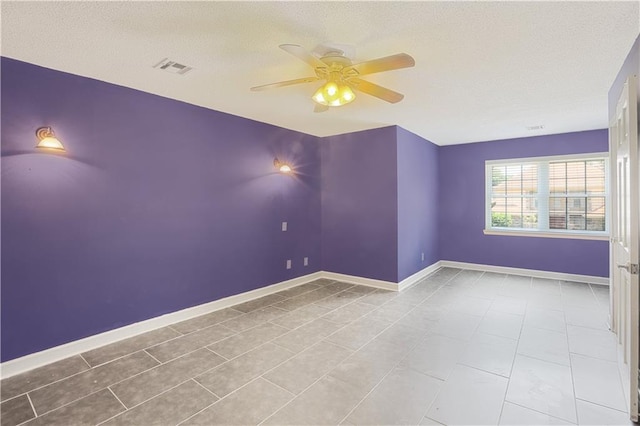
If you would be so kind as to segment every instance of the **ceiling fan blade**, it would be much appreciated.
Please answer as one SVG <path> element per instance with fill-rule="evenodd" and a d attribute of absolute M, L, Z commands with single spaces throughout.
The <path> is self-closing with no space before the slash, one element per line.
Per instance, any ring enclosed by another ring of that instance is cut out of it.
<path fill-rule="evenodd" d="M 370 95 L 391 103 L 396 103 L 400 101 L 404 98 L 404 95 L 399 93 L 375 84 L 367 81 L 356 78 L 352 78 L 347 81 L 355 88 L 355 89 L 359 91 Z"/>
<path fill-rule="evenodd" d="M 320 79 L 317 77 L 306 77 L 292 80 L 278 82 L 254 87 L 250 88 L 251 91 L 260 91 L 273 88 L 281 87 L 298 84 L 314 82 Z"/>
<path fill-rule="evenodd" d="M 415 66 L 415 60 L 410 55 L 403 53 L 385 57 L 384 57 L 352 65 L 344 68 L 343 73 L 345 76 L 353 75 L 355 70 L 355 75 L 363 75 L 404 68 Z"/>
<path fill-rule="evenodd" d="M 328 106 L 319 104 L 316 103 L 314 109 L 314 113 L 318 113 L 325 112 L 330 108 Z"/>
<path fill-rule="evenodd" d="M 279 47 L 289 53 L 305 62 L 314 68 L 325 68 L 328 66 L 326 64 L 316 57 L 314 56 L 301 46 L 293 44 L 283 44 L 279 46 Z"/>

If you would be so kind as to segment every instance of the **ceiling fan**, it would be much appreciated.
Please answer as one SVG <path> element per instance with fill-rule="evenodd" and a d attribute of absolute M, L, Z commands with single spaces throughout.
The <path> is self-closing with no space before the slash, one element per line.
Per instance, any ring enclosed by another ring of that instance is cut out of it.
<path fill-rule="evenodd" d="M 391 103 L 397 103 L 403 99 L 404 95 L 360 78 L 360 76 L 415 66 L 415 61 L 411 56 L 405 53 L 398 54 L 354 64 L 343 50 L 326 48 L 321 57 L 316 56 L 309 52 L 301 46 L 293 44 L 281 44 L 280 48 L 312 66 L 316 75 L 311 77 L 306 77 L 253 87 L 250 91 L 256 91 L 324 80 L 325 84 L 316 91 L 312 98 L 316 103 L 314 112 L 323 112 L 332 107 L 344 105 L 353 101 L 356 96 L 354 91 L 365 93 Z"/>

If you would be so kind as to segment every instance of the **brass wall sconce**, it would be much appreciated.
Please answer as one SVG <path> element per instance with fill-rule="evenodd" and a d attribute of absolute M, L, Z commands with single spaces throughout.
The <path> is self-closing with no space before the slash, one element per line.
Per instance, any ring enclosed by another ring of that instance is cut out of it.
<path fill-rule="evenodd" d="M 286 163 L 281 161 L 277 158 L 275 158 L 274 161 L 274 165 L 279 172 L 284 173 L 288 173 L 292 172 L 292 169 L 290 165 Z"/>
<path fill-rule="evenodd" d="M 41 127 L 36 130 L 36 135 L 38 142 L 36 148 L 57 150 L 58 151 L 66 151 L 62 143 L 58 140 L 53 131 L 51 127 Z"/>

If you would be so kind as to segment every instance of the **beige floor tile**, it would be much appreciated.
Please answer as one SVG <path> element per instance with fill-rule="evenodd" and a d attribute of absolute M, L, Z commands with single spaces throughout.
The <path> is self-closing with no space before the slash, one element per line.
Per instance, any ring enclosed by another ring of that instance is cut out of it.
<path fill-rule="evenodd" d="M 258 378 L 227 397 L 186 421 L 183 425 L 256 425 L 272 414 L 292 399 L 294 395 L 263 379 Z"/>
<path fill-rule="evenodd" d="M 542 413 L 507 402 L 505 402 L 503 406 L 502 412 L 499 424 L 507 426 L 514 425 L 521 425 L 525 426 L 534 425 L 570 425 L 575 424 L 554 417 L 547 414 Z"/>
<path fill-rule="evenodd" d="M 520 355 L 516 356 L 506 396 L 506 401 L 574 423 L 577 421 L 571 369 L 567 366 Z"/>
<path fill-rule="evenodd" d="M 349 423 L 356 425 L 401 425 L 416 424 L 420 422 L 426 410 L 434 400 L 443 383 L 439 380 L 410 369 L 401 367 L 393 369 L 372 392 L 361 402 L 347 419 Z"/>
<path fill-rule="evenodd" d="M 293 357 L 268 373 L 264 375 L 266 379 L 295 394 L 299 394 L 354 352 L 352 351 L 330 343 L 322 341 Z"/>
<path fill-rule="evenodd" d="M 618 371 L 617 363 L 588 357 L 576 354 L 571 354 L 571 361 L 575 390 L 575 396 L 580 399 L 621 411 L 627 411 L 626 401 Z"/>
<path fill-rule="evenodd" d="M 498 423 L 508 382 L 506 378 L 461 365 L 455 367 L 450 377 L 443 385 L 436 399 L 427 413 L 428 417 L 445 424 L 454 425 L 474 424 L 479 425 L 494 425 Z"/>

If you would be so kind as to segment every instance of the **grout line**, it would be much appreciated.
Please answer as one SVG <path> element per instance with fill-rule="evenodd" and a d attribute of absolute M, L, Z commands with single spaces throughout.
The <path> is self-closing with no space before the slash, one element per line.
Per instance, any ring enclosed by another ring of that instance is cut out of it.
<path fill-rule="evenodd" d="M 207 349 L 204 347 L 199 347 L 199 348 L 181 355 L 166 362 L 152 367 L 114 383 L 110 384 L 108 387 L 114 386 L 141 375 L 153 370 L 161 367 L 195 352 L 202 349 Z M 225 364 L 226 362 L 217 365 L 213 367 L 198 374 L 204 374 L 220 366 Z M 165 392 L 164 391 L 158 394 L 159 395 Z"/>
<path fill-rule="evenodd" d="M 158 362 L 158 365 L 164 364 L 162 362 L 155 357 L 149 352 L 148 353 L 147 349 L 144 349 L 143 352 L 149 356 L 157 362 Z"/>
<path fill-rule="evenodd" d="M 179 337 L 186 334 L 179 331 L 173 327 L 173 323 L 172 325 L 168 325 L 167 328 L 168 328 L 179 334 L 180 335 L 175 337 Z"/>
<path fill-rule="evenodd" d="M 138 352 L 145 351 L 149 349 L 181 338 L 187 335 L 181 333 L 180 335 L 145 347 L 144 348 L 140 348 L 128 353 L 95 365 L 95 366 L 91 368 L 94 368 L 100 367 L 105 365 L 122 359 L 133 354 Z M 100 348 L 95 348 L 98 349 Z"/>
<path fill-rule="evenodd" d="M 258 377 L 281 389 L 292 395 L 294 398 L 298 396 L 294 393 L 276 383 L 262 375 Z"/>
<path fill-rule="evenodd" d="M 112 361 L 106 362 L 86 370 L 79 371 L 67 376 L 63 377 L 51 382 L 35 388 L 29 390 L 6 400 L 1 402 L 4 402 L 19 396 L 33 392 L 55 384 L 84 373 L 88 373 L 96 368 L 106 364 L 120 359 L 133 354 L 139 351 L 137 351 L 117 358 Z M 45 365 L 45 366 L 53 364 L 53 363 Z M 53 411 L 52 409 L 48 411 Z M 25 372 L 24 374 L 29 372 Z M 34 370 L 29 370 L 32 371 Z"/>
<path fill-rule="evenodd" d="M 156 398 L 176 388 L 189 381 L 191 379 L 188 379 L 158 394 L 139 403 L 129 408 L 122 402 L 111 388 L 112 387 L 106 387 L 122 405 L 125 409 L 125 411 L 119 413 L 109 418 L 104 420 L 97 425 L 103 424 L 109 421 L 114 418 L 134 409 L 139 406 Z"/>
<path fill-rule="evenodd" d="M 211 394 L 217 398 L 216 402 L 222 398 L 219 396 L 214 392 L 203 385 L 196 380 L 195 381 L 195 377 L 190 379 L 190 380 L 194 381 L 196 384 Z"/>
<path fill-rule="evenodd" d="M 85 363 L 89 368 L 90 370 L 92 367 L 87 361 L 81 353 L 79 354 L 78 354 Z"/>
<path fill-rule="evenodd" d="M 111 393 L 124 408 L 125 410 L 124 412 L 128 411 L 129 409 L 120 399 L 110 387 L 107 387 L 107 388 Z M 121 414 L 120 412 L 119 414 Z"/>
<path fill-rule="evenodd" d="M 576 396 L 575 400 L 584 402 L 594 405 L 611 410 L 624 414 L 628 415 L 628 412 L 613 408 L 609 406 L 602 405 L 602 404 L 587 400 L 582 398 L 577 398 Z"/>
<path fill-rule="evenodd" d="M 214 354 L 220 357 L 225 360 L 225 362 L 230 360 L 230 358 L 228 358 L 216 352 L 208 346 L 211 346 L 209 345 L 204 347 L 204 348 L 208 350 Z M 233 359 L 232 357 L 231 359 Z"/>
<path fill-rule="evenodd" d="M 266 371 L 260 375 L 250 380 L 246 383 L 240 386 L 222 397 L 217 401 L 211 404 L 179 423 L 179 425 L 194 417 L 207 409 L 213 405 L 218 403 L 226 399 L 239 391 L 250 384 L 261 378 L 265 380 L 262 376 L 279 367 L 286 362 L 293 358 L 296 355 L 293 355 L 272 368 Z M 266 342 L 258 347 L 263 346 L 270 342 Z M 214 392 L 210 391 L 213 395 L 218 396 Z M 204 386 L 199 383 L 203 388 Z M 292 400 L 296 398 L 294 397 Z"/>
<path fill-rule="evenodd" d="M 38 417 L 38 415 L 36 411 L 32 401 L 28 393 L 26 395 L 32 409 L 35 417 Z"/>
<path fill-rule="evenodd" d="M 104 390 L 108 388 L 109 387 L 104 387 L 99 389 L 82 396 L 64 404 L 54 408 L 39 415 L 38 417 L 41 417 L 61 409 L 77 402 L 83 399 L 93 395 Z"/>
<path fill-rule="evenodd" d="M 525 406 L 515 402 L 505 400 L 504 402 L 532 411 L 533 411 L 540 414 L 551 417 L 552 419 L 556 419 L 573 425 L 577 425 L 580 423 L 573 423 L 570 421 L 566 419 L 562 418 L 543 412 L 530 407 Z"/>

